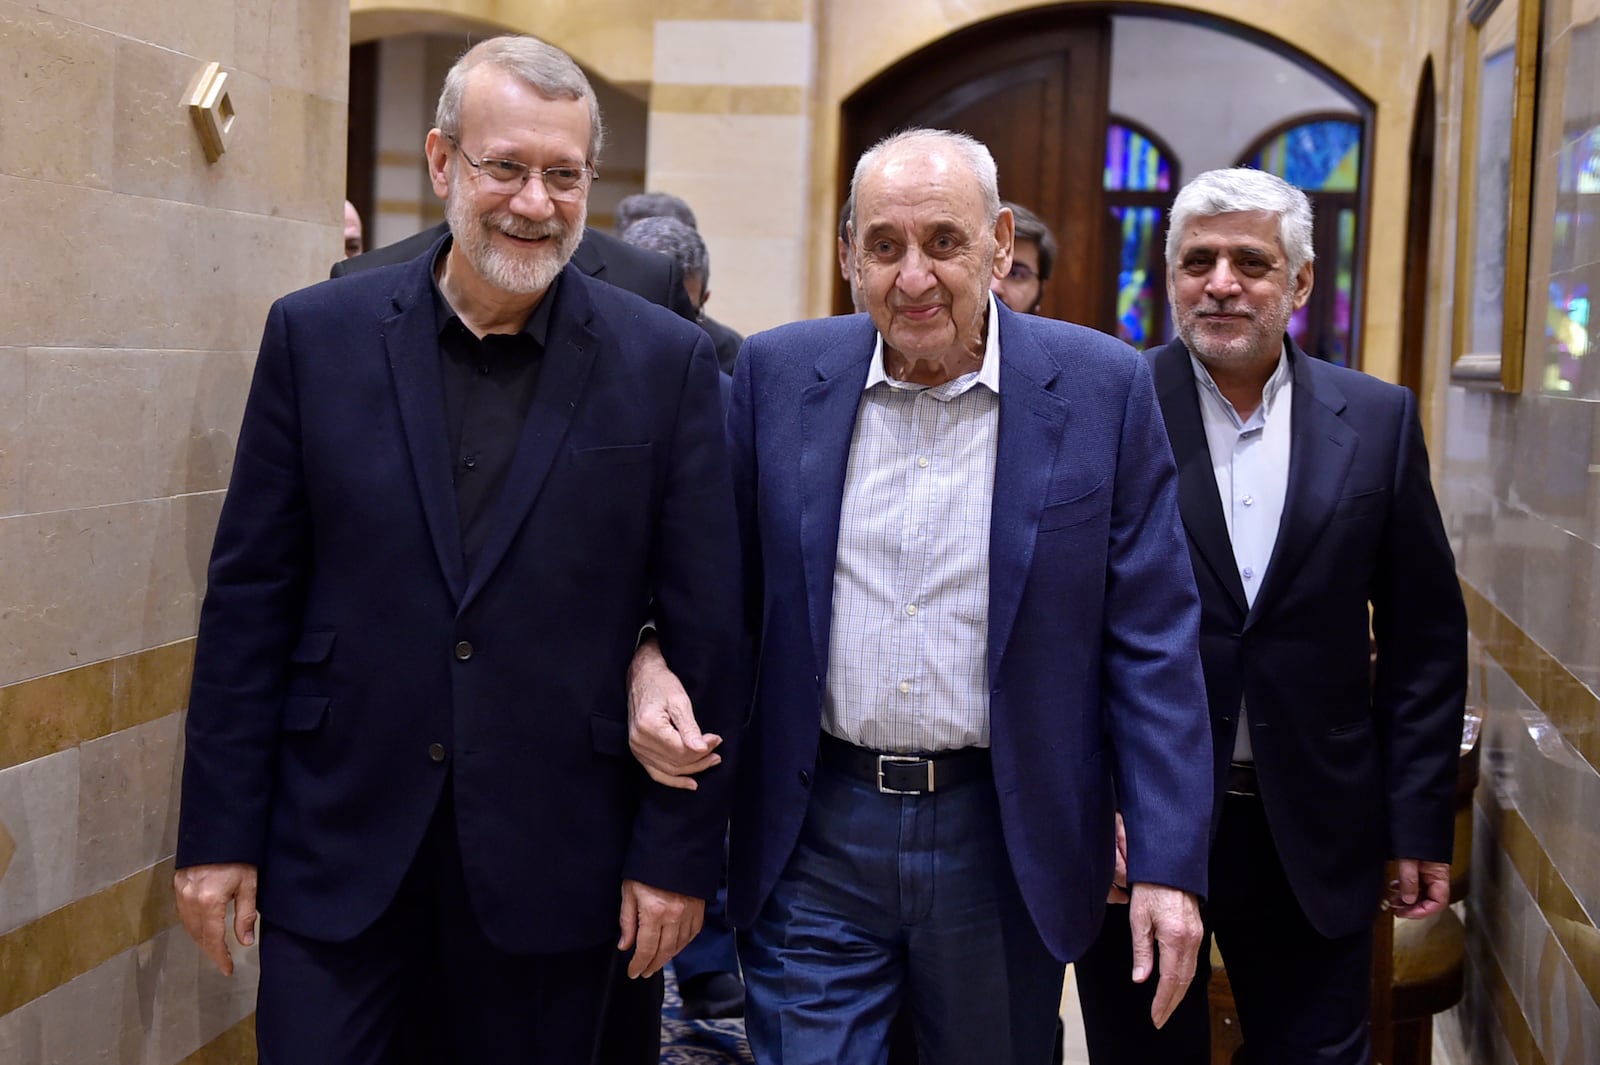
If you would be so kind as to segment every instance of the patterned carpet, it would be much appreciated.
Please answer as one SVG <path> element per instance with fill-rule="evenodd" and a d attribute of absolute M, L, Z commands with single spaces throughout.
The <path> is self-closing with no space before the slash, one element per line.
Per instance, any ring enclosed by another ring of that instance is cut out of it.
<path fill-rule="evenodd" d="M 684 1021 L 677 1015 L 682 1002 L 670 967 L 667 972 L 663 1010 L 661 1062 L 665 1065 L 725 1065 L 729 1063 L 754 1063 L 744 1033 L 743 1019 L 715 1021 Z"/>

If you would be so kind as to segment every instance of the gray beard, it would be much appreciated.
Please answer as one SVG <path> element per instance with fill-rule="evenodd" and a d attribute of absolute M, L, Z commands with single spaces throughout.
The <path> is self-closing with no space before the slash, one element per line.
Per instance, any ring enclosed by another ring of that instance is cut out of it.
<path fill-rule="evenodd" d="M 452 192 L 447 201 L 447 219 L 455 241 L 475 271 L 488 283 L 505 292 L 523 295 L 533 295 L 546 291 L 573 255 L 583 236 L 587 213 L 587 203 L 583 204 L 577 223 L 564 232 L 552 250 L 544 250 L 525 256 L 509 253 L 492 242 L 491 230 L 498 227 L 492 216 L 474 212 L 466 197 Z"/>

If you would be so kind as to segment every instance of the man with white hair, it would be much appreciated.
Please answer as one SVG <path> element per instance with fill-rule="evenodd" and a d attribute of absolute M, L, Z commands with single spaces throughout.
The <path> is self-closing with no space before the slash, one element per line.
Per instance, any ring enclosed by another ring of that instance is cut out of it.
<path fill-rule="evenodd" d="M 175 883 L 182 923 L 223 972 L 232 968 L 224 931 L 253 942 L 259 901 L 262 930 L 256 1032 L 263 1065 L 378 1065 L 402 1060 L 503 1065 L 573 1065 L 593 1061 L 613 974 L 654 975 L 694 936 L 719 879 L 731 782 L 728 768 L 707 769 L 693 792 L 650 782 L 627 752 L 627 668 L 647 612 L 707 729 L 735 737 L 742 694 L 736 535 L 717 371 L 709 339 L 689 322 L 572 266 L 604 134 L 593 89 L 568 55 L 536 38 L 497 37 L 473 46 L 448 73 L 425 149 L 434 191 L 445 200 L 449 229 L 424 255 L 317 285 L 278 300 L 268 318 L 209 570 L 188 713 Z"/>
<path fill-rule="evenodd" d="M 1132 852 L 1134 949 L 1147 976 L 1159 969 L 1158 1018 L 1193 976 L 1211 787 L 1196 638 L 1199 605 L 1182 551 L 1175 478 L 1146 364 L 1126 345 L 1084 328 L 1009 312 L 988 291 L 1011 265 L 1012 217 L 1000 207 L 994 161 L 982 144 L 959 133 L 911 129 L 865 153 L 852 180 L 852 266 L 869 314 L 798 323 L 749 337 L 737 368 L 728 429 L 759 678 L 744 739 L 731 837 L 729 902 L 747 982 L 747 1030 L 758 1061 L 796 1065 L 881 1062 L 889 1024 L 903 1001 L 909 1003 L 924 1063 L 1048 1061 L 1064 965 L 1092 940 L 1111 880 L 1113 778 L 1139 842 Z"/>
<path fill-rule="evenodd" d="M 1205 922 L 1223 956 L 1251 1065 L 1360 1065 L 1372 1057 L 1368 1031 L 1373 925 L 1382 900 L 1400 917 L 1429 917 L 1448 903 L 1456 781 L 1466 682 L 1466 620 L 1452 556 L 1435 499 L 1414 396 L 1408 390 L 1312 357 L 1286 336 L 1292 315 L 1310 295 L 1314 276 L 1311 206 L 1301 191 L 1265 172 L 1237 168 L 1201 174 L 1174 201 L 1167 243 L 1168 293 L 1180 339 L 1148 353 L 1179 474 L 1182 516 L 1202 606 L 1200 639 L 1211 717 L 1218 796 Z M 1094 1065 L 1209 1062 L 1204 981 L 1197 981 L 1172 1024 L 1159 1033 L 1142 1019 L 1150 998 L 1126 982 L 1130 961 L 1113 919 L 1076 971 Z M 1397 880 L 1383 884 L 1386 860 L 1397 862 Z M 1138 830 L 1128 824 L 1127 845 L 1136 849 Z"/>

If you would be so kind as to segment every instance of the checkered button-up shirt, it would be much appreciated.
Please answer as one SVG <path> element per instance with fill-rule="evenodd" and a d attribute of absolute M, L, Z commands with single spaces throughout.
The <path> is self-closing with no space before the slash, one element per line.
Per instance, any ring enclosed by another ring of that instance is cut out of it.
<path fill-rule="evenodd" d="M 828 733 L 868 749 L 903 753 L 930 752 L 988 745 L 990 736 L 987 666 L 990 525 L 999 414 L 998 316 L 991 296 L 984 358 L 980 370 L 931 388 L 888 379 L 884 370 L 882 337 L 877 341 L 856 420 L 846 474 L 835 574 L 823 726 Z"/>

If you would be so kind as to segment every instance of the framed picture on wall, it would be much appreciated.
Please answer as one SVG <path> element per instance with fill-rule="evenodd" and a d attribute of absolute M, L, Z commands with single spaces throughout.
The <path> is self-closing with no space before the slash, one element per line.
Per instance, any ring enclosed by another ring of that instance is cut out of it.
<path fill-rule="evenodd" d="M 1512 392 L 1521 391 L 1527 303 L 1528 253 L 1538 71 L 1541 0 L 1465 0 L 1464 59 L 1454 309 L 1452 379 L 1460 383 Z"/>

